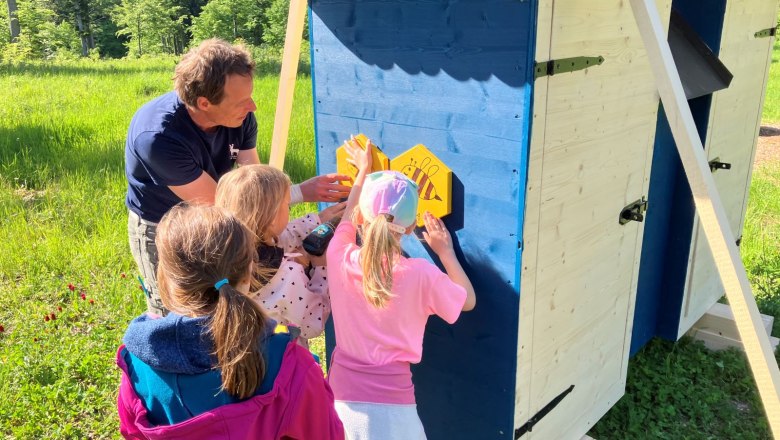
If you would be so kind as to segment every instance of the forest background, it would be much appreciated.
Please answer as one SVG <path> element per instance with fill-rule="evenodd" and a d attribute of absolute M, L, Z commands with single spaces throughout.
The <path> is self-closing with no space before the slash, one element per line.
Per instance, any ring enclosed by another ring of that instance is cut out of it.
<path fill-rule="evenodd" d="M 216 37 L 231 41 L 241 41 L 253 46 L 282 47 L 285 37 L 289 0 L 20 0 L 3 0 L 7 7 L 0 8 L 0 26 L 8 32 L 8 38 L 0 38 L 0 63 L 11 63 L 35 60 L 72 60 L 80 57 L 101 58 L 116 58 L 163 54 L 178 55 L 186 50 L 191 42 Z"/>

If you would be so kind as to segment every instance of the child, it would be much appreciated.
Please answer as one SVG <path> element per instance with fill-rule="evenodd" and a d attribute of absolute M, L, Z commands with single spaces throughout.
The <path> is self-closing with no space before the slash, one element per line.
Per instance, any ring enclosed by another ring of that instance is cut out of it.
<path fill-rule="evenodd" d="M 439 258 L 447 271 L 443 273 L 434 265 L 423 259 L 407 258 L 401 254 L 400 237 L 413 231 L 418 199 L 418 186 L 400 172 L 384 171 L 366 175 L 371 168 L 371 143 L 364 151 L 355 141 L 348 141 L 346 149 L 358 171 L 343 217 L 327 250 L 328 274 L 334 318 L 336 339 L 328 379 L 336 399 L 336 408 L 349 439 L 425 439 L 425 434 L 416 409 L 410 365 L 421 360 L 424 328 L 429 315 L 437 315 L 449 323 L 454 323 L 461 312 L 474 309 L 476 293 L 455 255 L 451 238 L 442 221 L 426 212 L 424 239 Z M 356 226 L 361 228 L 362 247 L 356 245 Z"/>
<path fill-rule="evenodd" d="M 309 257 L 313 268 L 307 273 L 309 262 L 301 249 L 302 241 L 321 222 L 317 214 L 309 214 L 293 221 L 289 220 L 290 189 L 291 185 L 289 177 L 281 171 L 268 165 L 246 165 L 228 173 L 218 182 L 215 203 L 231 212 L 238 218 L 254 233 L 259 262 L 256 272 L 257 285 L 261 286 L 256 299 L 269 316 L 280 324 L 299 326 L 304 341 L 321 335 L 330 312 L 330 303 L 326 278 L 325 257 Z M 323 221 L 327 221 L 340 214 L 346 204 L 341 203 L 325 209 L 321 214 Z"/>
<path fill-rule="evenodd" d="M 222 209 L 214 207 L 178 205 L 166 213 L 159 225 L 156 240 L 159 251 L 158 279 L 163 305 L 172 312 L 165 317 L 155 319 L 143 314 L 130 323 L 117 354 L 117 363 L 122 372 L 118 401 L 121 434 L 127 438 L 186 438 L 339 439 L 344 437 L 343 428 L 335 412 L 332 393 L 312 355 L 292 341 L 289 334 L 273 334 L 271 321 L 248 295 L 255 252 L 251 234 L 241 222 Z"/>

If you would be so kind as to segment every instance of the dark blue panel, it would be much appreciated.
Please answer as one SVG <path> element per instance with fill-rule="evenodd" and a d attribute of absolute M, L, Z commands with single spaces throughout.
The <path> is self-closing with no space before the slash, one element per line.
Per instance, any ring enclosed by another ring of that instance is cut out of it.
<path fill-rule="evenodd" d="M 429 0 L 382 1 L 311 0 L 311 32 L 318 173 L 335 172 L 335 149 L 352 133 L 365 133 L 392 159 L 418 143 L 424 144 L 453 171 L 453 213 L 443 219 L 454 235 L 460 259 L 478 294 L 476 310 L 463 314 L 454 326 L 432 317 L 426 329 L 422 362 L 413 368 L 418 409 L 429 439 L 508 439 L 513 437 L 519 293 L 519 272 L 530 128 L 536 2 L 509 0 Z M 416 237 L 405 237 L 403 247 L 407 254 L 436 261 Z M 333 348 L 333 332 L 328 331 L 328 347 Z"/>
<path fill-rule="evenodd" d="M 646 217 L 638 280 L 637 295 L 630 353 L 631 357 L 642 348 L 652 337 L 657 336 L 676 341 L 677 336 L 685 286 L 695 210 L 693 199 L 667 119 L 661 105 L 659 109 Z M 688 101 L 701 139 L 705 139 L 711 99 L 711 94 Z"/>
<path fill-rule="evenodd" d="M 678 331 L 688 265 L 695 208 L 691 193 L 665 114 L 662 107 L 659 112 L 648 198 L 649 202 L 644 233 L 638 282 L 637 296 L 630 354 L 634 356 L 654 335 L 676 341 Z M 719 52 L 726 0 L 674 0 L 672 6 L 701 37 L 715 54 Z M 688 101 L 702 144 L 706 138 L 711 100 L 711 94 Z"/>
<path fill-rule="evenodd" d="M 722 34 L 722 28 L 725 14 L 726 0 L 674 0 L 672 6 L 676 10 L 684 17 L 686 21 L 699 35 L 716 56 L 719 52 Z"/>

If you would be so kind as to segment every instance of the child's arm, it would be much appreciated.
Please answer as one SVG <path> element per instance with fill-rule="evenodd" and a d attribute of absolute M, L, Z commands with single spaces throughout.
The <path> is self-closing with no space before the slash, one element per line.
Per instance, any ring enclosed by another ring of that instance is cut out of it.
<path fill-rule="evenodd" d="M 348 219 L 352 219 L 352 214 L 355 208 L 358 206 L 360 194 L 367 175 L 371 169 L 372 165 L 372 150 L 374 146 L 369 139 L 364 151 L 353 137 L 352 137 L 344 144 L 349 157 L 347 161 L 353 165 L 358 169 L 358 173 L 354 180 L 352 189 L 350 192 L 344 212 L 344 218 Z"/>
<path fill-rule="evenodd" d="M 285 253 L 295 252 L 301 247 L 303 239 L 315 228 L 320 225 L 320 217 L 315 213 L 310 213 L 302 217 L 291 220 L 288 224 L 284 231 L 280 234 L 277 242 L 277 246 L 283 249 Z"/>
<path fill-rule="evenodd" d="M 462 309 L 464 311 L 470 311 L 475 307 L 476 299 L 473 287 L 469 279 L 465 273 L 455 254 L 451 237 L 443 222 L 438 218 L 426 211 L 424 215 L 424 222 L 427 230 L 423 232 L 423 237 L 431 248 L 438 256 L 451 280 L 465 289 L 467 294 L 466 300 Z"/>

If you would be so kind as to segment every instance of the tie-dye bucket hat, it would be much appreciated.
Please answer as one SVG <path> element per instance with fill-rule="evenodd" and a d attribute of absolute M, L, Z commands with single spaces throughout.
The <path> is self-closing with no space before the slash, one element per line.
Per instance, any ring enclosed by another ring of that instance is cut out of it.
<path fill-rule="evenodd" d="M 369 174 L 362 189 L 359 201 L 360 210 L 364 218 L 368 221 L 373 221 L 379 214 L 389 214 L 388 225 L 392 231 L 404 234 L 407 228 L 415 223 L 418 204 L 418 185 L 413 181 L 403 174 L 395 171 L 380 171 Z"/>

